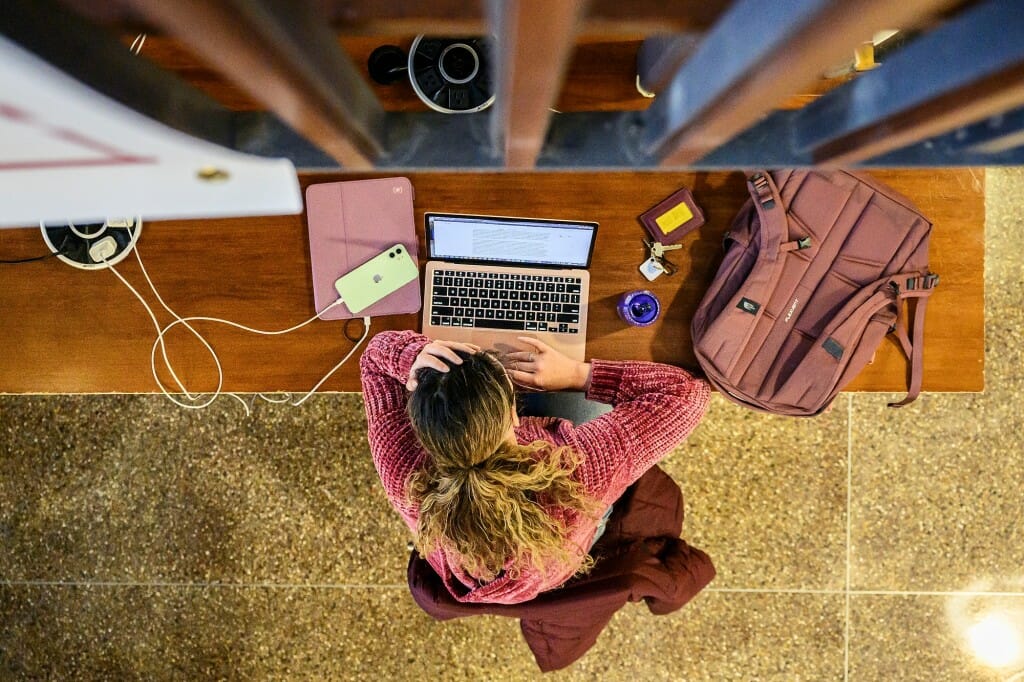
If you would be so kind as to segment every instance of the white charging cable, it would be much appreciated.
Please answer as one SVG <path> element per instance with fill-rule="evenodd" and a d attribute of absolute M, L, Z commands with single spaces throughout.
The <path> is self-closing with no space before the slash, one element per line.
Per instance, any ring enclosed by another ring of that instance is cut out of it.
<path fill-rule="evenodd" d="M 161 327 L 152 309 L 140 293 L 106 259 L 102 260 L 113 274 L 131 291 L 144 307 L 157 332 L 151 352 L 151 369 L 154 380 L 164 395 L 178 406 L 189 409 L 203 409 L 213 403 L 223 392 L 224 372 L 218 356 L 208 341 L 192 326 L 191 322 L 211 322 L 226 325 L 252 333 L 269 336 L 286 334 L 301 328 L 318 319 L 329 310 L 342 303 L 340 298 L 307 320 L 286 329 L 269 331 L 256 329 L 231 321 L 213 317 L 197 316 L 182 317 L 169 307 L 160 295 L 147 272 L 136 244 L 134 252 L 144 278 L 161 306 L 174 318 L 173 322 Z M 218 378 L 217 385 L 213 393 L 191 393 L 177 375 L 167 355 L 164 337 L 176 325 L 182 325 L 199 340 L 210 355 L 216 367 Z M 301 405 L 327 381 L 341 366 L 345 364 L 369 335 L 371 318 L 367 316 L 362 318 L 364 329 L 363 334 L 345 356 L 306 393 L 298 400 L 291 402 L 291 393 L 282 399 L 273 399 L 261 393 L 254 395 L 270 403 L 288 403 L 295 407 Z M 181 392 L 189 402 L 180 399 L 171 393 L 161 380 L 157 370 L 156 358 L 158 348 L 165 367 Z M 247 416 L 251 415 L 250 405 L 235 393 L 226 392 L 242 404 Z"/>
<path fill-rule="evenodd" d="M 163 308 L 174 318 L 173 322 L 161 328 L 153 310 L 139 293 L 107 260 L 109 256 L 104 253 L 98 253 L 97 261 L 102 261 L 138 299 L 148 313 L 157 333 L 151 352 L 151 371 L 154 379 L 163 394 L 175 404 L 188 409 L 202 409 L 213 403 L 222 393 L 224 373 L 219 358 L 209 342 L 189 323 L 199 321 L 220 323 L 260 335 L 282 335 L 298 329 L 321 317 L 324 313 L 343 302 L 340 298 L 308 320 L 287 329 L 272 331 L 260 330 L 219 318 L 196 316 L 182 318 L 164 302 L 146 270 L 136 244 L 134 251 L 141 270 L 151 290 Z M 178 324 L 182 325 L 201 342 L 214 361 L 219 376 L 216 390 L 204 401 L 200 401 L 205 394 L 192 394 L 178 377 L 167 355 L 164 337 L 169 330 Z M 267 402 L 278 404 L 289 403 L 294 406 L 300 406 L 314 393 L 350 358 L 369 335 L 371 318 L 367 316 L 362 318 L 365 331 L 349 352 L 301 398 L 293 403 L 291 393 L 286 393 L 284 398 L 272 398 L 262 393 L 255 394 L 249 404 L 235 393 L 226 393 L 242 404 L 248 417 L 251 413 L 251 406 L 257 397 Z M 180 391 L 191 403 L 180 400 L 170 393 L 161 381 L 157 372 L 156 359 L 157 348 L 159 348 L 164 365 Z M 139 33 L 129 48 L 134 55 L 140 54 L 147 37 L 147 33 Z"/>

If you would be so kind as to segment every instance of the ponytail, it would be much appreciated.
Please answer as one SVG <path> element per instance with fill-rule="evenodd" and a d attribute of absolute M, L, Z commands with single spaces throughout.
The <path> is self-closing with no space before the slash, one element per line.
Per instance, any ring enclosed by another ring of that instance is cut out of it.
<path fill-rule="evenodd" d="M 467 572 L 481 580 L 491 580 L 502 571 L 514 576 L 529 565 L 542 572 L 550 562 L 580 565 L 583 571 L 593 564 L 585 548 L 565 546 L 569 524 L 580 514 L 596 516 L 597 503 L 572 476 L 583 457 L 569 447 L 554 447 L 541 440 L 525 446 L 508 441 L 508 433 L 514 418 L 514 390 L 501 364 L 489 353 L 459 353 L 463 362 L 443 372 L 427 368 L 419 371 L 417 389 L 412 393 L 407 408 L 413 429 L 430 456 L 422 469 L 413 473 L 407 481 L 407 498 L 419 507 L 416 547 L 423 556 L 442 548 L 455 556 Z"/>
<path fill-rule="evenodd" d="M 581 571 L 593 564 L 585 549 L 566 546 L 567 524 L 577 514 L 594 514 L 596 504 L 570 476 L 582 457 L 569 448 L 552 449 L 548 443 L 538 442 L 528 446 L 506 445 L 476 464 L 452 467 L 432 463 L 409 478 L 408 497 L 419 504 L 420 513 L 417 530 L 416 548 L 425 555 L 442 548 L 454 555 L 468 573 L 482 580 L 491 580 L 504 570 L 514 578 L 526 565 L 542 572 L 550 562 L 580 565 Z"/>

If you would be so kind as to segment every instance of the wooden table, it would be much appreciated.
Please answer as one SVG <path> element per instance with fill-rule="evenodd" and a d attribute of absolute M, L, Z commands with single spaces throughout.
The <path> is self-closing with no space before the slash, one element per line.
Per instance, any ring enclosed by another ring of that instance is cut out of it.
<path fill-rule="evenodd" d="M 416 190 L 415 208 L 422 241 L 422 212 L 435 210 L 594 220 L 600 223 L 592 270 L 588 356 L 615 359 L 650 359 L 694 368 L 688 322 L 719 261 L 722 235 L 746 196 L 741 173 L 614 172 L 610 173 L 426 173 L 409 175 Z M 110 272 L 77 270 L 53 260 L 0 268 L 0 393 L 46 393 L 153 392 L 157 390 L 148 363 L 155 330 L 137 299 Z M 292 216 L 146 223 L 139 243 L 140 253 L 165 302 L 180 314 L 222 317 L 262 329 L 283 329 L 314 315 L 305 216 Z M 924 389 L 928 391 L 979 391 L 983 389 L 984 333 L 984 190 L 981 170 L 878 171 L 872 174 L 910 197 L 935 224 L 931 253 L 932 270 L 941 274 L 942 284 L 929 305 L 926 335 Z M 219 354 L 225 370 L 225 391 L 306 391 L 352 346 L 343 333 L 343 321 L 319 321 L 283 337 L 260 337 L 205 323 L 201 328 Z M 671 254 L 680 272 L 648 284 L 635 269 L 646 256 L 636 215 L 683 185 L 691 188 L 706 214 L 707 226 L 684 240 L 684 248 Z M 213 364 L 201 346 L 180 327 L 167 336 L 171 359 L 189 389 L 208 391 L 216 384 Z M 906 364 L 896 344 L 887 341 L 850 390 L 899 392 L 905 388 Z M 659 322 L 647 329 L 628 328 L 616 317 L 615 304 L 622 291 L 650 287 L 668 308 Z M 0 258 L 13 259 L 45 252 L 39 230 L 0 230 Z M 355 358 L 322 388 L 328 391 L 359 391 L 357 362 Z M 419 328 L 418 314 L 374 319 L 373 330 Z M 133 257 L 117 267 L 157 309 Z M 303 176 L 303 184 L 374 176 L 332 174 Z M 172 320 L 164 311 L 157 310 L 162 324 Z"/>

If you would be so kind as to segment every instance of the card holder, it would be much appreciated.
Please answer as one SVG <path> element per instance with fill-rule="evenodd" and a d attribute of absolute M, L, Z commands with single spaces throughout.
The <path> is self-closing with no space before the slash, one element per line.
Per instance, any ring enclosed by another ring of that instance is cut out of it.
<path fill-rule="evenodd" d="M 705 221 L 704 214 L 695 201 L 689 189 L 681 188 L 639 216 L 639 220 L 651 237 L 662 244 L 671 244 L 679 241 L 686 235 L 704 225 Z"/>

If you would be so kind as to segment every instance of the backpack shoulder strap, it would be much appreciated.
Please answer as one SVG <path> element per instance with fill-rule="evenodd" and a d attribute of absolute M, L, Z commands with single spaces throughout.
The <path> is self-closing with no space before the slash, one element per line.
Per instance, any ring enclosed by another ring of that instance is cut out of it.
<path fill-rule="evenodd" d="M 895 403 L 890 403 L 888 407 L 901 407 L 914 401 L 920 395 L 923 378 L 923 342 L 925 313 L 927 302 L 939 280 L 939 276 L 930 273 L 921 277 L 911 277 L 907 279 L 904 287 L 898 289 L 896 305 L 897 305 L 896 334 L 902 348 L 911 364 L 908 395 L 902 400 Z M 907 326 L 904 321 L 904 308 L 910 299 L 917 300 L 913 312 L 912 336 L 908 335 Z"/>

